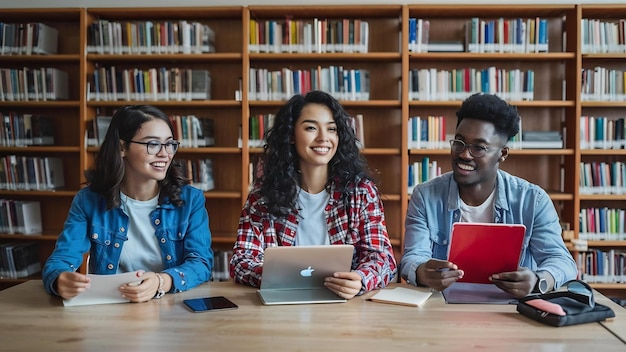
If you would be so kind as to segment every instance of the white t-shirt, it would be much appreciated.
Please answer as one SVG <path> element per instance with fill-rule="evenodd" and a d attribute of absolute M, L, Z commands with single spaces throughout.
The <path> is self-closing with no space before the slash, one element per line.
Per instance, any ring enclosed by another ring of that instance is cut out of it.
<path fill-rule="evenodd" d="M 325 190 L 317 194 L 311 194 L 300 188 L 298 194 L 298 203 L 300 207 L 299 214 L 300 218 L 296 234 L 295 243 L 296 246 L 318 245 L 329 245 L 330 243 L 324 211 L 325 207 L 330 199 L 330 194 Z"/>
<path fill-rule="evenodd" d="M 494 208 L 495 194 L 496 190 L 494 189 L 486 200 L 481 204 L 477 206 L 472 206 L 465 204 L 459 195 L 461 217 L 460 221 L 474 223 L 478 222 L 483 223 L 494 223 Z"/>
<path fill-rule="evenodd" d="M 147 201 L 140 201 L 130 198 L 126 195 L 120 192 L 120 198 L 123 209 L 129 217 L 129 225 L 127 231 L 128 240 L 123 245 L 118 269 L 118 273 L 128 272 L 138 270 L 142 270 L 156 272 L 161 272 L 164 268 L 161 256 L 161 252 L 158 241 L 155 235 L 155 231 L 150 220 L 150 213 L 157 207 L 159 195 Z"/>

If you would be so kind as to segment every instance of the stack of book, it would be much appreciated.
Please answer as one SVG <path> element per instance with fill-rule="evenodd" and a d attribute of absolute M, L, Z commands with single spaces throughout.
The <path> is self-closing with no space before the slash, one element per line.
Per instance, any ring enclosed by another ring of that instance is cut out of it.
<path fill-rule="evenodd" d="M 87 52 L 102 54 L 174 54 L 179 53 L 188 54 L 192 53 L 197 54 L 215 52 L 215 32 L 207 25 L 199 22 L 182 20 L 178 21 L 161 21 L 117 22 L 102 19 L 91 24 L 88 28 L 88 41 Z"/>
<path fill-rule="evenodd" d="M 558 131 L 522 131 L 521 149 L 559 149 L 563 148 L 563 142 L 561 133 Z"/>
<path fill-rule="evenodd" d="M 0 278 L 21 278 L 36 274 L 41 271 L 41 265 L 39 259 L 39 250 L 37 244 L 33 242 L 9 242 L 0 244 Z"/>
<path fill-rule="evenodd" d="M 4 233 L 14 234 L 18 233 L 27 235 L 38 234 L 42 233 L 42 223 L 40 205 L 40 201 L 30 201 L 14 200 L 0 199 L 0 231 Z"/>
<path fill-rule="evenodd" d="M 185 177 L 191 180 L 191 185 L 203 191 L 209 191 L 215 189 L 215 183 L 213 173 L 213 164 L 212 159 L 199 159 L 197 160 L 179 160 L 182 164 Z"/>
<path fill-rule="evenodd" d="M 230 280 L 229 267 L 229 261 L 233 254 L 233 250 L 218 250 L 214 252 L 214 265 L 212 273 L 211 281 L 226 281 Z"/>
<path fill-rule="evenodd" d="M 0 146 L 15 147 L 34 145 L 54 145 L 54 122 L 52 118 L 25 113 L 10 112 L 1 115 L 0 118 Z"/>
<path fill-rule="evenodd" d="M 53 190 L 61 188 L 65 186 L 63 159 L 59 157 L 36 157 L 17 155 L 7 155 L 0 158 L 0 189 L 9 190 Z"/>
<path fill-rule="evenodd" d="M 40 54 L 45 55 L 57 53 L 58 39 L 58 30 L 43 23 L 6 23 L 0 22 L 0 36 L 1 44 L 0 55 L 27 55 Z"/>
<path fill-rule="evenodd" d="M 118 69 L 114 66 L 108 67 L 97 67 L 87 82 L 87 101 L 118 101 L 122 100 L 159 101 L 178 101 L 211 100 L 211 76 L 209 70 L 202 70 L 174 67 L 169 69 L 164 67 L 156 68 L 142 68 Z"/>

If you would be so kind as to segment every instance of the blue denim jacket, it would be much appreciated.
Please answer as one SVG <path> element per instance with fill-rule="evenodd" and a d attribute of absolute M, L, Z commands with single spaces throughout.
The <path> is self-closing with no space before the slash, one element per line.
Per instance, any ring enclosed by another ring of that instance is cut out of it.
<path fill-rule="evenodd" d="M 535 271 L 547 271 L 555 278 L 555 289 L 567 281 L 577 277 L 577 267 L 571 255 L 563 243 L 558 215 L 552 202 L 548 195 L 542 188 L 498 169 L 497 186 L 494 214 L 494 223 L 525 224 L 526 230 L 519 267 L 525 267 Z M 451 229 L 454 222 L 460 221 L 459 189 L 451 171 L 428 182 L 417 186 L 414 190 L 409 203 L 405 225 L 405 240 L 403 256 L 401 260 L 401 276 L 411 284 L 416 285 L 416 270 L 418 266 L 432 258 L 446 260 Z"/>
<path fill-rule="evenodd" d="M 124 242 L 128 239 L 126 231 L 129 224 L 129 216 L 119 207 L 107 210 L 105 200 L 87 187 L 80 190 L 74 198 L 62 232 L 57 240 L 56 246 L 43 268 L 43 284 L 48 293 L 54 294 L 52 286 L 60 273 L 67 271 L 76 271 L 82 263 L 83 255 L 89 251 L 89 274 L 116 274 Z M 177 208 L 166 199 L 151 214 L 151 221 L 160 244 L 161 253 L 165 270 L 173 279 L 171 292 L 179 292 L 187 290 L 209 280 L 213 264 L 213 252 L 211 248 L 211 236 L 204 195 L 200 190 L 188 185 L 182 188 L 181 197 L 185 203 Z"/>

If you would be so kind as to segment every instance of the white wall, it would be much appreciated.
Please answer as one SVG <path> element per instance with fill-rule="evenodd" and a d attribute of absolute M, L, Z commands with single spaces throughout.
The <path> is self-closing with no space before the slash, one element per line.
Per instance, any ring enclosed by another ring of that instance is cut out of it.
<path fill-rule="evenodd" d="M 178 0 L 174 1 L 170 0 L 0 0 L 0 8 L 58 7 L 161 7 L 184 6 L 214 6 L 267 5 L 292 5 L 296 4 L 311 5 L 343 4 L 347 5 L 370 4 L 503 4 L 503 0 L 479 0 L 475 1 L 467 0 L 349 0 L 307 0 L 303 1 L 295 0 Z M 507 0 L 504 4 L 580 4 L 591 3 L 614 4 L 624 4 L 625 0 L 579 0 L 575 1 L 569 0 Z"/>

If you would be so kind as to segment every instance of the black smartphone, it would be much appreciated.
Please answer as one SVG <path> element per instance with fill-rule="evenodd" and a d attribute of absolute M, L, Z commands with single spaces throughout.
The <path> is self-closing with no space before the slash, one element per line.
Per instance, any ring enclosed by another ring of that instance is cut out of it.
<path fill-rule="evenodd" d="M 215 297 L 211 297 L 191 299 L 183 300 L 183 302 L 187 308 L 193 312 L 202 312 L 216 310 L 220 310 L 237 309 L 238 307 L 237 305 L 228 299 L 222 296 L 217 296 Z"/>

